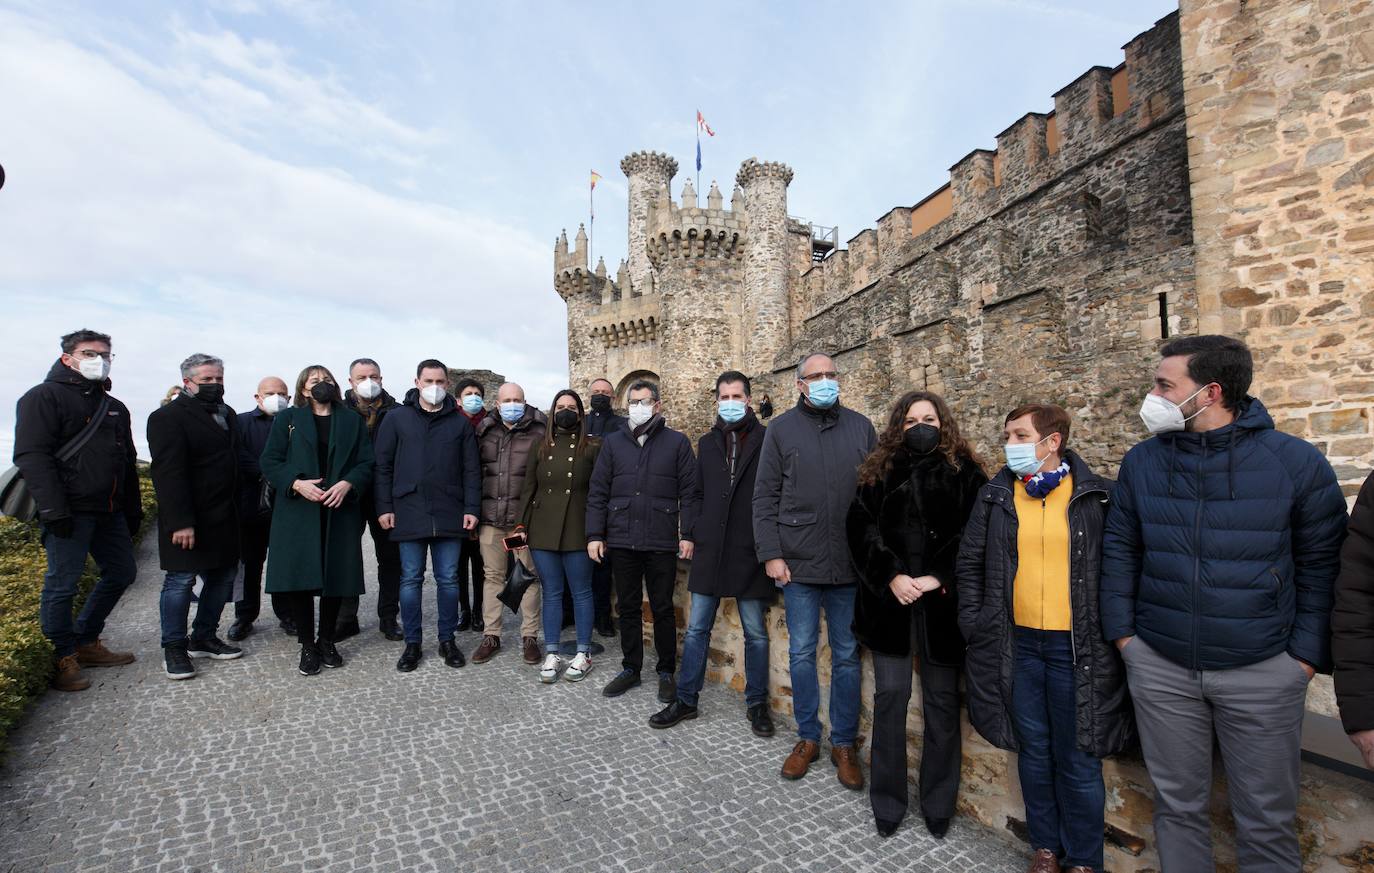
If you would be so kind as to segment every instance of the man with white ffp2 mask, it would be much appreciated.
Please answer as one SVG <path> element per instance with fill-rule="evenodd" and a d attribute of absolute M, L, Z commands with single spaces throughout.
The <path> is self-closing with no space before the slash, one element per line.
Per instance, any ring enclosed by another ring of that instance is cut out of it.
<path fill-rule="evenodd" d="M 398 623 L 401 567 L 398 548 L 381 525 L 373 496 L 373 489 L 371 485 L 359 495 L 363 517 L 373 542 L 378 564 L 378 588 L 377 611 L 380 632 L 390 641 L 401 641 L 402 633 Z M 365 418 L 370 438 L 375 444 L 382 422 L 400 404 L 383 388 L 383 378 L 379 365 L 371 358 L 361 357 L 351 362 L 349 370 L 349 387 L 344 396 L 344 404 Z M 360 632 L 358 617 L 358 597 L 344 597 L 341 605 L 336 634 L 338 641 Z"/>
<path fill-rule="evenodd" d="M 1220 744 L 1236 826 L 1236 867 L 1248 871 L 1298 870 L 1302 865 L 1295 825 L 1304 701 L 1311 675 L 1332 670 L 1330 616 L 1346 520 L 1345 503 L 1334 472 L 1318 449 L 1277 429 L 1262 403 L 1248 394 L 1253 374 L 1253 355 L 1243 342 L 1225 336 L 1198 336 L 1166 343 L 1140 416 L 1154 436 L 1132 448 L 1123 459 L 1106 523 L 1099 594 L 1102 634 L 1122 651 L 1146 764 L 1156 789 L 1155 830 L 1163 870 L 1212 871 L 1209 806 L 1214 734 Z"/>

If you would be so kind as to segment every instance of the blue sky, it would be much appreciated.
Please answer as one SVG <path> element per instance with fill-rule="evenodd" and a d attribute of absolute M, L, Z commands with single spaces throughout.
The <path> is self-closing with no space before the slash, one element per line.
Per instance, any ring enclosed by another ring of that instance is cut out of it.
<path fill-rule="evenodd" d="M 704 143 L 703 192 L 715 178 L 728 198 L 739 162 L 753 155 L 793 166 L 788 211 L 853 236 L 894 205 L 910 205 L 946 181 L 948 167 L 1027 111 L 1052 109 L 1051 94 L 1093 64 L 1117 65 L 1122 44 L 1176 7 L 1166 0 L 961 0 L 854 3 L 442 3 L 425 0 L 337 4 L 306 0 L 219 0 L 181 3 L 0 0 L 0 158 L 9 178 L 0 193 L 0 342 L 0 448 L 9 455 L 15 398 L 42 377 L 57 354 L 57 336 L 82 325 L 115 335 L 114 392 L 133 409 L 137 433 L 189 353 L 203 351 L 225 357 L 229 402 L 247 410 L 257 380 L 323 361 L 340 375 L 354 356 L 376 357 L 394 394 L 410 386 L 416 361 L 432 355 L 454 366 L 494 369 L 523 384 L 541 407 L 566 380 L 564 305 L 552 289 L 552 242 L 586 218 L 588 170 L 598 170 L 596 251 L 613 271 L 625 252 L 625 187 L 618 161 L 630 151 L 655 148 L 679 159 L 674 197 L 692 169 L 697 108 L 718 134 Z"/>

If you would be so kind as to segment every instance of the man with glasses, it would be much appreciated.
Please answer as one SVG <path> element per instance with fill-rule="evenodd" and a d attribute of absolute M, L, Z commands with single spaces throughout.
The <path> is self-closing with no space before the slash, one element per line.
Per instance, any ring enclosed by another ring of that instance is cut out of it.
<path fill-rule="evenodd" d="M 129 412 L 123 403 L 107 394 L 112 357 L 110 335 L 82 329 L 61 338 L 61 354 L 42 383 L 26 392 L 17 403 L 14 458 L 38 510 L 47 562 L 40 607 L 41 630 L 53 645 L 57 667 L 52 686 L 63 691 L 80 691 L 90 686 L 80 667 L 105 667 L 132 663 L 134 654 L 108 651 L 99 638 L 106 619 L 136 575 L 132 539 L 143 519 Z M 75 620 L 71 610 L 88 554 L 96 562 L 101 575 Z M 85 442 L 75 453 L 63 452 L 84 434 Z M 88 424 L 99 411 L 100 419 L 93 432 L 86 434 Z"/>
<path fill-rule="evenodd" d="M 604 442 L 590 480 L 586 514 L 587 553 L 598 564 L 610 553 L 618 602 L 623 670 L 603 688 L 603 695 L 614 698 L 639 685 L 643 659 L 642 603 L 646 586 L 652 614 L 659 701 L 666 704 L 676 700 L 675 674 L 677 646 L 673 594 L 678 558 L 691 559 L 694 550 L 693 533 L 699 503 L 696 461 L 686 435 L 665 426 L 657 384 L 640 379 L 629 390 L 629 419 L 626 426 L 610 434 Z"/>
<path fill-rule="evenodd" d="M 795 408 L 781 414 L 764 432 L 753 498 L 753 522 L 757 556 L 776 585 L 782 587 L 789 635 L 789 661 L 795 712 L 800 737 L 781 769 L 783 778 L 800 779 L 819 756 L 821 733 L 816 655 L 821 611 L 825 612 L 831 655 L 830 716 L 831 722 L 831 758 L 842 786 L 856 791 L 865 783 L 855 747 L 860 699 L 860 664 L 852 626 L 857 578 L 846 538 L 846 516 L 857 487 L 857 469 L 876 444 L 876 432 L 867 417 L 841 406 L 839 375 L 833 360 L 825 354 L 809 354 L 798 364 L 796 385 L 801 395 Z"/>

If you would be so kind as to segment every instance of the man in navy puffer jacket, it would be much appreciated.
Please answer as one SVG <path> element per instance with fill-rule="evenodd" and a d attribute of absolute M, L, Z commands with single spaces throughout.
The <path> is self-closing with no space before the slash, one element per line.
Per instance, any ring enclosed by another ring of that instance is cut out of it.
<path fill-rule="evenodd" d="M 1155 436 L 1135 446 L 1123 460 L 1104 536 L 1100 597 L 1103 634 L 1118 645 L 1125 662 L 1147 766 L 1156 788 L 1155 828 L 1162 870 L 1212 871 L 1209 811 L 1213 731 L 1220 743 L 1237 831 L 1237 865 L 1244 871 L 1298 871 L 1302 865 L 1294 826 L 1306 685 L 1315 671 L 1331 671 L 1329 615 L 1346 521 L 1345 502 L 1332 469 L 1314 446 L 1277 430 L 1262 403 L 1248 395 L 1253 369 L 1251 351 L 1240 341 L 1222 336 L 1199 336 L 1167 343 L 1140 416 Z"/>

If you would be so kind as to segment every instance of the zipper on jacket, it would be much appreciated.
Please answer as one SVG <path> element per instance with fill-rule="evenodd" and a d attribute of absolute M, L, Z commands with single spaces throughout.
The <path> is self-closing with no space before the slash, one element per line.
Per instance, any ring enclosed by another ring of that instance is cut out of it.
<path fill-rule="evenodd" d="M 1072 525 L 1072 513 L 1074 502 L 1088 494 L 1108 493 L 1100 489 L 1094 488 L 1090 490 L 1085 490 L 1071 495 L 1066 511 L 1070 525 L 1070 563 L 1069 567 L 1070 595 L 1070 632 L 1072 664 L 1076 667 L 1078 663 L 1076 647 L 1076 635 L 1074 630 L 1073 581 L 1074 570 L 1073 559 L 1074 542 L 1073 544 L 1074 531 Z M 1081 527 L 1077 534 L 1082 535 Z"/>
<path fill-rule="evenodd" d="M 1205 481 L 1205 464 L 1207 456 L 1207 444 L 1205 434 L 1202 443 L 1203 452 L 1198 467 L 1197 480 L 1197 495 L 1195 515 L 1194 568 L 1192 592 L 1192 674 L 1189 679 L 1194 678 L 1200 669 L 1199 609 L 1200 605 L 1200 560 L 1203 508 L 1205 497 L 1204 487 Z"/>

